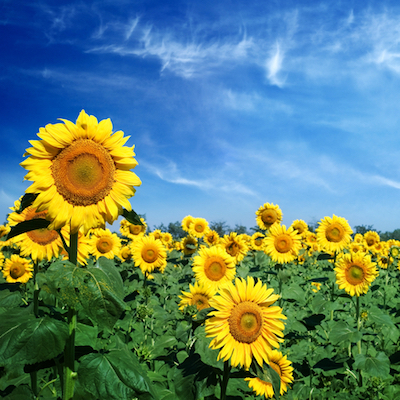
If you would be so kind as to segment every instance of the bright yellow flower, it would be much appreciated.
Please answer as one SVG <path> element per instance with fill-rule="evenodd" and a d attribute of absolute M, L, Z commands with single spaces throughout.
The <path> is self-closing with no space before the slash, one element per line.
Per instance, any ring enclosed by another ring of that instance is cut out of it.
<path fill-rule="evenodd" d="M 182 239 L 181 243 L 181 247 L 184 254 L 185 255 L 187 256 L 193 254 L 197 251 L 198 242 L 197 239 L 189 235 L 189 236 L 186 237 Z"/>
<path fill-rule="evenodd" d="M 248 276 L 246 280 L 238 277 L 235 281 L 235 286 L 231 281 L 219 291 L 210 301 L 210 305 L 217 310 L 209 313 L 211 318 L 207 319 L 205 330 L 208 337 L 213 337 L 209 346 L 213 349 L 221 349 L 217 359 L 229 360 L 233 368 L 241 364 L 247 371 L 254 357 L 259 365 L 270 362 L 272 348 L 277 348 L 283 340 L 284 325 L 281 319 L 286 319 L 280 307 L 272 305 L 280 296 L 273 294 L 273 289 L 268 289 L 261 281 L 255 282 L 253 277 Z"/>
<path fill-rule="evenodd" d="M 84 235 L 82 227 L 78 233 L 78 247 L 77 260 L 79 264 L 83 265 L 87 265 L 91 249 L 89 234 Z M 68 225 L 61 231 L 63 235 L 65 241 L 68 247 L 70 244 L 70 230 Z M 64 248 L 61 253 L 64 259 L 70 259 L 65 249 Z"/>
<path fill-rule="evenodd" d="M 254 250 L 259 251 L 263 250 L 264 245 L 264 241 L 263 241 L 265 236 L 263 233 L 259 232 L 255 232 L 251 237 L 250 244 L 251 242 L 251 248 Z"/>
<path fill-rule="evenodd" d="M 190 225 L 189 230 L 189 234 L 192 236 L 199 238 L 203 237 L 210 229 L 208 225 L 208 223 L 206 219 L 202 218 L 194 218 L 192 223 Z"/>
<path fill-rule="evenodd" d="M 367 293 L 368 289 L 371 284 L 379 274 L 376 268 L 376 263 L 371 261 L 371 256 L 365 253 L 358 252 L 356 253 L 348 253 L 341 255 L 337 261 L 335 270 L 336 274 L 336 282 L 339 286 L 339 289 L 345 289 L 346 292 L 352 296 L 358 296 Z"/>
<path fill-rule="evenodd" d="M 5 262 L 2 271 L 4 277 L 8 283 L 27 283 L 30 278 L 32 278 L 33 267 L 30 261 L 15 254 L 12 254 L 10 258 L 5 260 Z"/>
<path fill-rule="evenodd" d="M 189 232 L 189 230 L 194 220 L 194 217 L 190 216 L 192 215 L 187 215 L 189 216 L 184 217 L 181 223 L 182 228 L 185 232 Z"/>
<path fill-rule="evenodd" d="M 165 247 L 162 243 L 161 240 L 157 239 L 153 236 L 144 236 L 134 241 L 131 246 L 134 260 L 136 266 L 140 268 L 143 274 L 149 274 L 153 272 L 156 268 L 163 272 L 167 264 L 167 253 Z"/>
<path fill-rule="evenodd" d="M 108 229 L 99 228 L 92 231 L 92 234 L 89 241 L 90 245 L 90 253 L 93 254 L 96 259 L 100 258 L 102 256 L 107 258 L 112 259 L 120 253 L 121 245 L 121 241 L 118 236 L 114 233 L 113 233 Z"/>
<path fill-rule="evenodd" d="M 294 220 L 291 226 L 303 237 L 305 237 L 307 234 L 309 232 L 307 223 L 303 220 Z"/>
<path fill-rule="evenodd" d="M 241 234 L 237 234 L 236 232 L 231 232 L 229 235 L 225 235 L 220 241 L 220 245 L 224 247 L 227 253 L 235 259 L 236 263 L 238 263 L 243 260 L 247 253 L 249 249 L 245 236 Z"/>
<path fill-rule="evenodd" d="M 124 236 L 132 240 L 134 240 L 139 237 L 143 236 L 145 233 L 147 228 L 147 224 L 145 222 L 143 218 L 140 218 L 143 225 L 139 225 L 133 224 L 126 220 L 127 219 L 122 219 L 120 223 L 120 233 Z"/>
<path fill-rule="evenodd" d="M 206 243 L 210 246 L 213 246 L 218 244 L 220 240 L 220 238 L 219 234 L 215 231 L 213 230 L 209 230 L 205 235 L 203 239 L 205 243 Z"/>
<path fill-rule="evenodd" d="M 370 248 L 371 248 L 376 245 L 380 241 L 380 237 L 378 233 L 374 231 L 369 231 L 364 234 L 364 238 L 366 245 Z"/>
<path fill-rule="evenodd" d="M 321 288 L 321 283 L 317 282 L 312 282 L 311 285 L 314 286 L 311 290 L 315 293 L 317 293 Z"/>
<path fill-rule="evenodd" d="M 264 241 L 264 250 L 271 258 L 274 262 L 281 263 L 288 263 L 292 261 L 297 257 L 301 247 L 301 237 L 293 227 L 288 228 L 287 230 L 285 225 L 274 224 L 270 229 Z"/>
<path fill-rule="evenodd" d="M 282 212 L 278 205 L 275 205 L 271 203 L 266 203 L 256 211 L 256 220 L 257 224 L 260 228 L 264 230 L 268 230 L 272 225 L 276 223 L 280 223 L 282 219 Z"/>
<path fill-rule="evenodd" d="M 206 308 L 210 307 L 209 300 L 215 295 L 215 291 L 212 287 L 208 287 L 202 284 L 195 282 L 194 286 L 190 284 L 189 287 L 189 292 L 182 291 L 182 295 L 178 297 L 181 299 L 179 304 L 179 308 L 182 312 L 185 307 L 192 305 L 196 305 L 198 312 Z"/>
<path fill-rule="evenodd" d="M 326 217 L 319 222 L 319 226 L 316 230 L 318 243 L 323 250 L 328 252 L 334 252 L 341 251 L 348 246 L 351 241 L 351 234 L 353 233 L 348 223 L 344 218 L 333 215 L 332 219 L 331 217 Z"/>
<path fill-rule="evenodd" d="M 277 372 L 280 377 L 281 381 L 280 391 L 280 395 L 283 395 L 287 390 L 287 385 L 293 381 L 293 367 L 291 366 L 291 362 L 287 360 L 287 356 L 283 356 L 282 353 L 276 350 L 272 350 L 269 365 Z M 249 377 L 244 380 L 249 382 L 249 387 L 252 388 L 255 393 L 260 396 L 265 396 L 265 398 L 273 398 L 274 392 L 272 384 L 257 377 L 251 378 Z"/>
<path fill-rule="evenodd" d="M 129 211 L 133 208 L 128 200 L 135 192 L 134 187 L 141 184 L 140 179 L 131 171 L 137 164 L 133 147 L 123 146 L 130 137 L 123 137 L 123 131 L 118 131 L 112 134 L 112 124 L 110 119 L 99 121 L 93 116 L 89 116 L 82 110 L 75 124 L 63 119 L 63 123 L 49 124 L 44 128 L 40 128 L 38 135 L 42 140 L 30 140 L 32 147 L 25 151 L 29 157 L 20 164 L 29 171 L 24 178 L 34 182 L 25 192 L 39 194 L 31 206 L 39 211 L 48 210 L 47 216 L 50 222 L 49 229 L 58 229 L 70 223 L 72 233 L 76 233 L 82 225 L 86 234 L 90 228 L 105 227 L 105 222 L 112 223 L 123 212 L 123 208 Z"/>

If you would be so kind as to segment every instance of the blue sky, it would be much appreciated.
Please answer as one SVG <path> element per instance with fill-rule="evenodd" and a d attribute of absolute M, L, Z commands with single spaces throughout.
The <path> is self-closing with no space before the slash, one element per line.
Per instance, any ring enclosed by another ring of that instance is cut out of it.
<path fill-rule="evenodd" d="M 10 207 L 29 185 L 24 179 L 25 171 L 20 165 L 29 140 L 36 139 L 39 128 L 63 118 L 75 121 L 82 108 L 99 119 L 111 118 L 115 129 L 131 136 L 128 145 L 135 145 L 139 166 L 134 170 L 143 182 L 130 202 L 136 212 L 146 215 L 149 226 L 178 221 L 187 215 L 251 227 L 255 225 L 255 211 L 266 202 L 280 205 L 283 213 L 283 224 L 290 225 L 296 218 L 311 223 L 333 214 L 346 218 L 351 226 L 370 225 L 383 233 L 400 227 L 400 6 L 394 1 L 181 1 L 32 1 L 0 1 L 0 79 L 1 100 L 0 115 L 0 212 L 4 221 Z"/>

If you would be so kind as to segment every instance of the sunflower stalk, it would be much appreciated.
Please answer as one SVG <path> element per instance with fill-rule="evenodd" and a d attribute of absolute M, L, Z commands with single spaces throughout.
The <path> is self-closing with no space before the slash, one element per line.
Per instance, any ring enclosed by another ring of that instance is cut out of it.
<path fill-rule="evenodd" d="M 231 366 L 230 366 L 228 361 L 225 361 L 224 363 L 224 367 L 223 378 L 221 384 L 221 395 L 220 400 L 226 400 L 226 392 L 228 383 L 230 376 Z"/>
<path fill-rule="evenodd" d="M 74 393 L 75 380 L 77 375 L 75 365 L 75 336 L 77 321 L 77 317 L 76 310 L 70 307 L 68 311 L 69 337 L 68 337 L 64 353 L 65 362 L 64 377 L 64 381 L 63 400 L 72 400 Z M 70 245 L 68 249 L 69 261 L 74 264 L 77 265 L 78 243 L 78 232 L 70 234 Z"/>
<path fill-rule="evenodd" d="M 357 329 L 359 333 L 360 331 L 361 326 L 360 309 L 360 296 L 356 296 L 356 319 Z M 362 354 L 361 339 L 360 337 L 360 340 L 357 342 L 358 354 Z M 359 387 L 362 387 L 362 372 L 360 369 L 359 374 Z"/>
<path fill-rule="evenodd" d="M 39 292 L 39 287 L 36 278 L 38 270 L 38 263 L 36 260 L 34 263 L 34 268 L 33 281 L 34 285 L 33 302 L 34 314 L 36 318 L 38 318 L 38 314 Z M 39 395 L 38 394 L 37 379 L 37 371 L 31 371 L 30 374 L 31 384 L 31 388 L 35 396 Z"/>

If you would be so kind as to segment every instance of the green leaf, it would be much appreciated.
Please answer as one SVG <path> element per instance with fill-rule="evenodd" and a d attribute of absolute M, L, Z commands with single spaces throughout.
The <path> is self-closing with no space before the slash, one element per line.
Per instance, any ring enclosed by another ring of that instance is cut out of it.
<path fill-rule="evenodd" d="M 343 321 L 339 321 L 334 324 L 330 333 L 330 339 L 333 345 L 343 342 L 356 342 L 362 339 L 362 333 L 358 331 L 354 328 L 349 327 L 347 323 Z"/>
<path fill-rule="evenodd" d="M 379 352 L 376 357 L 367 356 L 363 354 L 359 354 L 355 356 L 354 368 L 359 369 L 373 376 L 378 377 L 385 379 L 389 377 L 390 373 L 390 362 L 388 358 L 385 353 Z"/>
<path fill-rule="evenodd" d="M 264 381 L 272 384 L 275 398 L 279 400 L 281 382 L 280 375 L 268 364 L 264 363 L 262 368 L 257 362 L 253 362 L 251 366 L 252 372 L 260 379 Z"/>
<path fill-rule="evenodd" d="M 13 226 L 7 236 L 6 240 L 7 240 L 26 232 L 38 229 L 43 229 L 48 227 L 50 223 L 50 222 L 45 219 L 41 218 L 36 218 L 29 220 L 20 222 L 15 226 Z"/>
<path fill-rule="evenodd" d="M 317 260 L 325 260 L 334 259 L 334 256 L 330 255 L 332 254 L 325 253 L 321 253 L 317 256 Z"/>
<path fill-rule="evenodd" d="M 123 300 L 124 294 L 122 279 L 112 260 L 101 257 L 97 262 L 95 266 L 86 268 L 78 267 L 67 261 L 61 261 L 53 263 L 46 272 L 47 284 L 54 295 L 64 304 L 86 314 L 87 316 L 100 325 L 111 328 L 119 318 L 122 312 L 126 309 L 126 305 Z"/>
<path fill-rule="evenodd" d="M 17 209 L 17 213 L 21 213 L 24 209 L 30 206 L 38 196 L 40 194 L 36 193 L 25 193 L 22 197 L 20 203 L 20 207 L 18 211 Z"/>
<path fill-rule="evenodd" d="M 11 291 L 7 289 L 8 290 L 1 290 L 0 293 L 0 307 L 9 308 L 13 308 L 17 307 L 22 304 L 22 297 L 20 292 L 18 291 Z"/>
<path fill-rule="evenodd" d="M 68 325 L 64 322 L 53 319 L 48 316 L 41 318 L 35 318 L 30 308 L 26 309 L 17 309 L 8 311 L 2 314 L 2 322 L 0 326 L 0 366 L 12 363 L 22 362 L 25 364 L 32 364 L 54 358 L 63 351 L 68 334 Z"/>
<path fill-rule="evenodd" d="M 143 225 L 139 215 L 132 209 L 131 211 L 127 211 L 126 209 L 123 209 L 123 217 L 131 223 L 135 225 Z"/>
<path fill-rule="evenodd" d="M 379 326 L 385 325 L 389 327 L 394 327 L 394 323 L 392 321 L 391 317 L 383 312 L 382 310 L 375 306 L 372 306 L 368 311 L 368 320 L 372 322 Z"/>
<path fill-rule="evenodd" d="M 150 381 L 138 361 L 134 354 L 126 348 L 111 351 L 105 354 L 97 353 L 92 353 L 82 357 L 78 370 L 78 378 L 80 383 L 85 390 L 99 399 L 118 400 L 130 400 L 136 396 L 143 400 L 155 399 Z"/>

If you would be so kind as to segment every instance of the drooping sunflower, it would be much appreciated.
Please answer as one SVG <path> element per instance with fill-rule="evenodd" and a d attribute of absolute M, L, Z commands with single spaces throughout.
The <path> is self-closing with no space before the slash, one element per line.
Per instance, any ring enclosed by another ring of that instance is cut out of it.
<path fill-rule="evenodd" d="M 287 230 L 285 225 L 274 224 L 269 230 L 264 241 L 264 252 L 269 255 L 274 262 L 281 263 L 288 263 L 294 260 L 298 255 L 301 248 L 301 237 L 293 227 L 288 228 Z"/>
<path fill-rule="evenodd" d="M 89 242 L 90 246 L 90 253 L 97 259 L 102 256 L 107 258 L 112 259 L 120 253 L 121 245 L 121 241 L 119 237 L 108 229 L 97 228 L 97 229 L 92 230 L 90 240 Z"/>
<path fill-rule="evenodd" d="M 373 248 L 376 244 L 380 242 L 380 237 L 378 233 L 374 231 L 369 231 L 364 234 L 364 240 L 368 248 Z"/>
<path fill-rule="evenodd" d="M 194 219 L 195 218 L 190 215 L 186 215 L 188 216 L 184 217 L 181 223 L 182 228 L 185 232 L 189 232 L 190 227 L 194 220 Z"/>
<path fill-rule="evenodd" d="M 207 319 L 205 329 L 207 337 L 213 337 L 209 347 L 215 349 L 221 349 L 217 359 L 230 360 L 231 365 L 236 368 L 239 364 L 248 370 L 254 356 L 259 366 L 270 361 L 272 348 L 278 348 L 283 339 L 284 324 L 281 320 L 286 318 L 282 313 L 282 308 L 271 305 L 280 297 L 273 293 L 273 289 L 268 289 L 261 281 L 255 282 L 253 277 L 248 276 L 246 280 L 239 278 L 235 279 L 235 284 L 230 282 L 220 290 L 210 301 L 210 305 L 217 310 L 209 313 L 211 318 Z"/>
<path fill-rule="evenodd" d="M 279 374 L 281 382 L 280 391 L 280 395 L 282 395 L 288 390 L 287 385 L 293 382 L 293 368 L 290 361 L 287 358 L 287 356 L 283 356 L 282 353 L 276 350 L 272 350 L 271 353 L 269 365 Z M 265 398 L 273 398 L 274 392 L 272 384 L 257 377 L 253 378 L 249 377 L 244 380 L 248 381 L 249 387 L 252 388 L 255 393 L 260 396 L 265 396 Z"/>
<path fill-rule="evenodd" d="M 322 249 L 328 252 L 336 252 L 341 251 L 348 246 L 351 241 L 351 236 L 350 236 L 353 232 L 348 223 L 346 219 L 333 215 L 332 219 L 331 217 L 326 217 L 319 222 L 319 226 L 316 230 L 317 238 L 318 243 Z"/>
<path fill-rule="evenodd" d="M 192 305 L 196 305 L 198 312 L 206 308 L 210 307 L 209 300 L 215 295 L 216 291 L 212 288 L 195 282 L 194 285 L 189 284 L 189 292 L 181 291 L 182 295 L 178 296 L 181 300 L 179 304 L 179 308 L 182 312 L 185 307 Z"/>
<path fill-rule="evenodd" d="M 275 205 L 271 203 L 266 203 L 256 211 L 256 221 L 258 226 L 263 230 L 268 230 L 272 225 L 276 223 L 280 223 L 282 219 L 282 212 L 278 205 Z"/>
<path fill-rule="evenodd" d="M 8 283 L 27 283 L 30 278 L 32 278 L 33 266 L 31 262 L 27 259 L 15 254 L 12 254 L 11 257 L 5 260 L 4 265 L 2 271 L 4 277 Z"/>
<path fill-rule="evenodd" d="M 127 219 L 122 219 L 120 223 L 120 233 L 124 236 L 132 240 L 136 240 L 135 239 L 144 235 L 147 229 L 147 225 L 144 220 L 145 219 L 141 218 L 141 223 L 142 221 L 143 225 L 139 225 L 133 224 L 126 220 Z"/>
<path fill-rule="evenodd" d="M 23 257 L 30 257 L 35 261 L 40 261 L 44 259 L 50 260 L 54 257 L 57 258 L 63 249 L 63 244 L 60 236 L 57 231 L 46 228 L 41 228 L 17 235 L 12 240 L 20 249 L 20 255 Z M 22 222 L 37 219 L 46 219 L 47 210 L 39 212 L 34 208 L 28 205 L 21 213 L 14 211 L 8 215 L 8 221 L 10 226 L 12 227 Z M 19 209 L 20 201 L 14 202 L 18 207 L 13 209 Z M 65 227 L 61 228 L 64 232 Z"/>
<path fill-rule="evenodd" d="M 197 238 L 201 238 L 210 230 L 209 225 L 207 220 L 203 218 L 194 218 L 192 223 L 190 224 L 189 229 L 189 234 Z"/>
<path fill-rule="evenodd" d="M 213 290 L 216 290 L 221 287 L 232 281 L 236 273 L 235 262 L 234 258 L 229 255 L 222 246 L 217 245 L 209 248 L 205 247 L 200 249 L 198 255 L 193 258 L 192 268 L 195 274 L 195 279 L 201 284 Z"/>
<path fill-rule="evenodd" d="M 362 252 L 358 252 L 356 253 L 348 253 L 341 255 L 337 261 L 336 266 L 334 269 L 336 273 L 336 282 L 339 286 L 339 289 L 345 289 L 346 292 L 352 296 L 358 296 L 367 293 L 368 289 L 371 284 L 379 274 L 376 267 L 376 263 L 371 261 L 371 256 Z"/>
<path fill-rule="evenodd" d="M 140 268 L 143 274 L 149 274 L 155 270 L 156 268 L 163 272 L 167 264 L 167 253 L 164 246 L 161 241 L 153 236 L 144 236 L 139 239 L 133 242 L 131 246 L 134 260 L 136 266 Z"/>
<path fill-rule="evenodd" d="M 203 239 L 205 243 L 209 245 L 209 246 L 213 246 L 218 244 L 220 240 L 220 237 L 218 233 L 214 230 L 209 230 L 205 235 Z"/>
<path fill-rule="evenodd" d="M 71 232 L 76 233 L 82 225 L 86 234 L 90 228 L 104 227 L 106 221 L 111 224 L 121 214 L 124 208 L 131 212 L 131 203 L 127 200 L 135 194 L 135 186 L 140 186 L 141 180 L 131 171 L 137 164 L 133 147 L 123 146 L 130 137 L 124 137 L 122 131 L 112 132 L 112 124 L 109 118 L 98 122 L 94 116 L 90 116 L 82 110 L 75 123 L 62 119 L 63 123 L 49 124 L 39 130 L 38 136 L 42 139 L 29 141 L 33 147 L 27 149 L 25 155 L 30 156 L 20 164 L 29 171 L 24 178 L 34 182 L 25 192 L 39 194 L 31 206 L 39 211 L 48 210 L 47 216 L 50 222 L 49 229 L 58 229 L 67 224 L 71 223 Z"/>
<path fill-rule="evenodd" d="M 249 249 L 245 236 L 241 234 L 237 234 L 236 232 L 232 232 L 228 235 L 224 235 L 223 239 L 221 237 L 220 243 L 225 249 L 228 254 L 234 258 L 236 263 L 238 263 L 243 260 Z"/>

